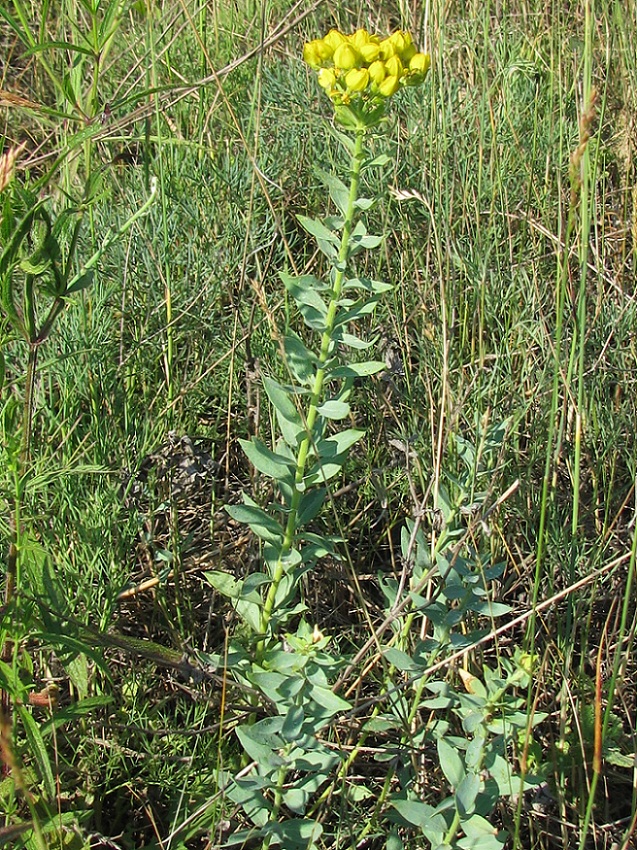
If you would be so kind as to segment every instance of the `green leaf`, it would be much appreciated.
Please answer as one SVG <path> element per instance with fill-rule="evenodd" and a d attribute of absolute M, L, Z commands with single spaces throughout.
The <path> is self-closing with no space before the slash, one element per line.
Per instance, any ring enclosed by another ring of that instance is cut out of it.
<path fill-rule="evenodd" d="M 482 615 L 493 618 L 499 617 L 510 612 L 513 609 L 508 605 L 487 600 L 483 601 L 478 601 L 472 600 L 467 606 L 469 610 L 473 611 Z"/>
<path fill-rule="evenodd" d="M 456 805 L 459 813 L 463 819 L 474 812 L 476 799 L 480 790 L 480 779 L 478 775 L 474 773 L 467 773 L 457 787 L 455 794 Z"/>
<path fill-rule="evenodd" d="M 239 439 L 239 441 L 248 459 L 259 472 L 275 480 L 281 480 L 292 484 L 295 469 L 294 465 L 289 459 L 271 451 L 261 441 L 256 438 L 249 440 Z"/>
<path fill-rule="evenodd" d="M 453 788 L 457 788 L 460 784 L 465 776 L 465 771 L 463 763 L 458 751 L 447 742 L 444 738 L 440 738 L 437 742 L 438 755 L 441 768 L 447 780 Z"/>
<path fill-rule="evenodd" d="M 328 716 L 341 712 L 347 711 L 351 709 L 351 704 L 336 694 L 329 688 L 318 685 L 309 685 L 309 692 L 312 699 L 323 709 L 327 712 Z"/>
<path fill-rule="evenodd" d="M 365 431 L 360 429 L 347 429 L 320 441 L 317 445 L 317 454 L 320 459 L 330 458 L 342 455 L 345 452 L 365 435 Z"/>
<path fill-rule="evenodd" d="M 375 374 L 387 368 L 385 362 L 372 360 L 352 364 L 345 366 L 339 366 L 329 370 L 329 378 L 341 379 L 365 377 Z"/>
<path fill-rule="evenodd" d="M 314 850 L 317 846 L 315 842 L 322 835 L 323 827 L 319 822 L 306 818 L 288 819 L 279 822 L 269 822 L 262 831 L 270 846 L 279 845 L 286 850 L 293 850 L 297 848 L 304 850 Z"/>
<path fill-rule="evenodd" d="M 422 828 L 435 814 L 435 809 L 431 806 L 423 802 L 410 800 L 391 800 L 390 803 L 398 812 L 404 820 L 413 825 Z"/>
<path fill-rule="evenodd" d="M 350 412 L 350 407 L 348 403 L 332 399 L 325 402 L 317 408 L 319 413 L 326 418 L 336 420 L 342 419 L 348 416 Z"/>
<path fill-rule="evenodd" d="M 284 532 L 277 521 L 260 508 L 253 503 L 248 502 L 249 498 L 244 493 L 244 498 L 247 503 L 243 505 L 226 505 L 225 509 L 228 514 L 238 522 L 248 525 L 255 535 L 261 539 L 274 544 L 279 544 L 283 541 Z"/>
<path fill-rule="evenodd" d="M 338 255 L 337 247 L 340 246 L 340 239 L 339 235 L 330 230 L 319 220 L 310 218 L 302 215 L 296 217 L 303 228 L 316 239 L 318 246 L 322 253 L 330 259 L 336 259 Z"/>
<path fill-rule="evenodd" d="M 284 739 L 289 742 L 297 741 L 300 736 L 305 719 L 305 714 L 302 706 L 292 706 L 285 716 L 281 730 L 281 734 Z"/>
<path fill-rule="evenodd" d="M 349 190 L 341 180 L 332 174 L 319 168 L 315 168 L 315 172 L 320 179 L 328 188 L 331 199 L 343 216 L 346 217 L 349 199 Z"/>
<path fill-rule="evenodd" d="M 69 295 L 86 289 L 93 284 L 94 277 L 94 270 L 88 270 L 74 279 L 67 289 L 65 294 Z"/>
<path fill-rule="evenodd" d="M 298 411 L 291 399 L 287 390 L 277 382 L 269 377 L 264 377 L 264 385 L 267 394 L 275 410 L 280 429 L 285 441 L 294 451 L 297 447 L 301 436 L 305 431 Z"/>
<path fill-rule="evenodd" d="M 365 341 L 353 335 L 343 331 L 341 327 L 336 327 L 333 336 L 334 340 L 348 347 L 358 350 L 366 350 L 376 344 L 376 339 L 369 341 Z"/>
<path fill-rule="evenodd" d="M 313 386 L 315 375 L 315 367 L 318 363 L 318 358 L 311 352 L 307 348 L 301 339 L 293 332 L 289 332 L 285 337 L 284 342 L 284 346 L 286 361 L 295 380 L 306 386 Z"/>
<path fill-rule="evenodd" d="M 354 156 L 355 148 L 354 141 L 346 134 L 340 131 L 330 124 L 328 127 L 329 132 L 344 148 L 350 157 Z"/>
<path fill-rule="evenodd" d="M 318 514 L 325 500 L 326 490 L 324 487 L 317 487 L 306 493 L 302 497 L 299 506 L 297 516 L 297 529 L 313 520 Z"/>
<path fill-rule="evenodd" d="M 416 672 L 422 669 L 422 666 L 416 663 L 413 658 L 406 653 L 393 647 L 389 647 L 383 651 L 384 656 L 393 667 L 402 672 Z"/>
<path fill-rule="evenodd" d="M 31 713 L 23 705 L 16 705 L 16 709 L 22 721 L 28 745 L 30 757 L 36 762 L 39 770 L 39 778 L 44 784 L 49 802 L 56 801 L 56 785 L 50 760 L 39 726 L 34 719 Z"/>
<path fill-rule="evenodd" d="M 229 573 L 218 571 L 207 571 L 203 575 L 209 583 L 224 596 L 230 599 L 237 600 L 241 598 L 243 586 L 243 581 L 235 578 Z"/>
<path fill-rule="evenodd" d="M 375 199 L 361 197 L 361 198 L 356 199 L 355 204 L 354 202 L 355 207 L 363 211 L 367 211 L 376 203 Z"/>
<path fill-rule="evenodd" d="M 367 162 L 363 163 L 365 168 L 378 167 L 382 167 L 392 162 L 391 158 L 387 154 L 382 154 Z"/>
<path fill-rule="evenodd" d="M 43 722 L 41 726 L 42 734 L 46 735 L 53 731 L 69 723 L 77 723 L 79 718 L 88 715 L 95 714 L 96 710 L 104 707 L 114 702 L 114 697 L 106 696 L 94 696 L 76 702 L 65 708 L 58 708 L 49 719 Z"/>

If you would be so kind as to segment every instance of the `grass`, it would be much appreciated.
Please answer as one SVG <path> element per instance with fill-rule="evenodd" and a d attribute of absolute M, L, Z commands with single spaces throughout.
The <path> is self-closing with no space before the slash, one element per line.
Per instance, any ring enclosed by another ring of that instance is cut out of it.
<path fill-rule="evenodd" d="M 222 519 L 221 504 L 264 489 L 238 451 L 237 439 L 258 432 L 267 442 L 273 426 L 258 374 L 278 368 L 273 327 L 296 321 L 277 278 L 278 269 L 315 269 L 321 263 L 295 215 L 323 213 L 326 199 L 312 168 L 331 170 L 339 160 L 335 142 L 320 127 L 327 105 L 300 60 L 301 44 L 337 24 L 344 29 L 409 27 L 432 52 L 432 72 L 424 91 L 406 91 L 386 132 L 392 159 L 382 175 L 389 189 L 371 215 L 369 231 L 386 233 L 384 248 L 366 260 L 373 275 L 398 285 L 369 328 L 392 341 L 406 371 L 391 384 L 373 378 L 359 389 L 354 416 L 368 430 L 364 448 L 354 451 L 324 524 L 347 539 L 345 568 L 326 563 L 306 597 L 313 618 L 354 654 L 381 620 L 377 574 L 400 572 L 399 529 L 421 504 L 435 520 L 434 480 L 448 482 L 460 467 L 454 435 L 478 442 L 481 422 L 509 421 L 504 443 L 482 487 L 495 499 L 518 480 L 519 486 L 489 518 L 489 554 L 506 565 L 497 596 L 529 619 L 471 655 L 469 668 L 521 644 L 541 657 L 526 704 L 548 714 L 525 753 L 547 776 L 547 800 L 499 811 L 518 848 L 633 846 L 637 792 L 631 758 L 635 750 L 634 547 L 636 379 L 635 309 L 637 19 L 630 6 L 609 0 L 577 4 L 547 2 L 386 4 L 375 9 L 316 5 L 308 15 L 283 3 L 102 5 L 121 16 L 96 15 L 100 61 L 53 43 L 82 40 L 91 30 L 87 3 L 53 2 L 43 20 L 39 4 L 9 3 L 17 29 L 54 46 L 30 53 L 5 19 L 1 89 L 39 105 L 36 109 L 3 105 L 4 149 L 26 138 L 29 152 L 19 169 L 45 184 L 59 206 L 92 176 L 96 196 L 80 248 L 85 259 L 146 200 L 152 174 L 159 180 L 160 201 L 103 257 L 95 285 L 74 297 L 39 357 L 31 471 L 24 497 L 25 537 L 32 620 L 19 636 L 31 660 L 21 675 L 60 686 L 60 705 L 52 714 L 33 708 L 43 746 L 17 722 L 14 741 L 25 790 L 16 796 L 5 778 L 6 828 L 22 820 L 67 818 L 54 847 L 215 847 L 241 824 L 218 795 L 221 771 L 241 769 L 239 746 L 227 730 L 240 699 L 216 680 L 194 681 L 135 647 L 107 645 L 98 635 L 114 630 L 177 650 L 219 651 L 237 625 L 200 575 L 203 569 L 244 568 L 256 558 L 255 544 Z M 155 457 L 171 433 L 199 440 L 219 465 L 214 491 L 174 499 Z M 3 393 L 2 527 L 8 537 L 19 414 L 11 405 L 24 391 L 26 350 L 3 327 L 7 380 Z M 333 846 L 350 847 L 362 806 L 341 813 Z M 596 703 L 604 713 L 604 768 L 594 770 Z M 356 769 L 375 788 L 380 766 L 363 756 Z M 429 764 L 427 798 L 436 800 L 445 779 Z M 155 576 L 157 584 L 121 599 L 119 594 Z M 585 129 L 591 134 L 585 147 L 571 164 Z M 581 128 L 593 88 L 596 107 Z M 135 493 L 140 468 L 150 470 Z M 576 593 L 557 595 L 585 579 Z M 381 835 L 364 846 L 385 846 Z"/>

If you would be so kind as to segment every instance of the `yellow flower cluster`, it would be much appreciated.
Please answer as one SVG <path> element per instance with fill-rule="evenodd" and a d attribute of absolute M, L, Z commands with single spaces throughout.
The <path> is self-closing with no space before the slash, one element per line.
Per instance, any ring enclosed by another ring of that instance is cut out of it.
<path fill-rule="evenodd" d="M 345 35 L 337 30 L 331 30 L 324 38 L 311 41 L 305 44 L 303 54 L 304 61 L 318 72 L 318 81 L 336 105 L 354 105 L 359 101 L 377 107 L 396 92 L 401 85 L 419 85 L 424 79 L 430 67 L 430 56 L 417 51 L 410 33 L 398 30 L 384 40 L 362 28 L 350 35 Z"/>

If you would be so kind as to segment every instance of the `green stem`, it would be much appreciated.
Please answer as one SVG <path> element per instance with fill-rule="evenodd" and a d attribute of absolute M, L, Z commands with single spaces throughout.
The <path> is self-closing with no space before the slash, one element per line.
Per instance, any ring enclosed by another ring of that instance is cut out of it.
<path fill-rule="evenodd" d="M 346 262 L 348 258 L 350 238 L 353 230 L 364 152 L 363 144 L 366 128 L 361 127 L 356 130 L 355 142 L 351 164 L 351 175 L 348 201 L 334 280 L 325 322 L 317 368 L 306 416 L 306 431 L 305 436 L 299 447 L 297 456 L 294 481 L 295 485 L 280 553 L 274 571 L 260 620 L 260 632 L 263 636 L 257 647 L 257 658 L 262 655 L 278 589 L 285 572 L 285 561 L 292 549 L 297 529 L 298 510 L 303 492 L 302 486 L 308 457 L 314 438 L 314 429 L 319 415 L 318 410 L 322 399 L 326 374 L 326 366 L 333 352 L 333 336 L 345 275 Z"/>

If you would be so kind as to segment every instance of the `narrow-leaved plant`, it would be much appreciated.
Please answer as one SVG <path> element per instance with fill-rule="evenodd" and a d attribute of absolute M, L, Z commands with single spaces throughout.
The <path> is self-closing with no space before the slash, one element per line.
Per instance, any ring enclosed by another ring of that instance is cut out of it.
<path fill-rule="evenodd" d="M 343 659 L 329 652 L 330 639 L 304 619 L 298 584 L 323 556 L 338 558 L 337 539 L 307 529 L 324 505 L 330 480 L 340 473 L 349 450 L 364 434 L 359 428 L 338 428 L 349 416 L 354 381 L 385 369 L 384 361 L 358 359 L 372 344 L 356 333 L 357 322 L 371 314 L 391 285 L 356 274 L 355 255 L 378 246 L 383 237 L 369 234 L 359 216 L 375 202 L 358 194 L 363 171 L 388 160 L 366 152 L 365 135 L 384 120 L 388 100 L 403 86 L 422 84 L 430 65 L 428 55 L 418 52 L 407 32 L 397 32 L 383 40 L 362 30 L 347 36 L 333 29 L 326 37 L 305 44 L 304 60 L 318 72 L 318 81 L 334 105 L 336 122 L 347 132 L 333 131 L 350 158 L 348 186 L 334 175 L 319 172 L 337 212 L 320 220 L 299 216 L 300 224 L 314 239 L 328 262 L 327 276 L 281 274 L 281 279 L 316 343 L 310 344 L 289 328 L 282 337 L 287 384 L 266 375 L 264 385 L 281 433 L 272 448 L 256 438 L 241 443 L 255 469 L 273 482 L 274 500 L 263 508 L 246 494 L 243 504 L 225 508 L 235 520 L 247 524 L 262 543 L 262 569 L 240 578 L 217 570 L 206 574 L 209 582 L 229 598 L 244 624 L 242 641 L 231 641 L 224 656 L 207 656 L 215 666 L 225 666 L 250 693 L 252 710 L 234 729 L 248 763 L 239 774 L 220 776 L 226 798 L 239 806 L 253 826 L 235 831 L 226 842 L 230 846 L 256 841 L 285 848 L 358 847 L 374 834 L 387 834 L 387 847 L 403 848 L 401 835 L 414 834 L 435 849 L 499 850 L 506 840 L 486 819 L 498 800 L 525 787 L 510 765 L 510 743 L 528 724 L 518 691 L 528 683 L 533 659 L 521 657 L 475 673 L 464 671 L 462 688 L 434 675 L 445 658 L 483 638 L 477 618 L 493 619 L 509 609 L 489 600 L 489 586 L 502 570 L 474 550 L 480 524 L 469 531 L 467 517 L 480 516 L 487 496 L 475 491 L 486 456 L 496 456 L 507 428 L 503 424 L 483 429 L 478 448 L 457 437 L 457 456 L 465 471 L 436 488 L 444 528 L 430 544 L 418 519 L 403 530 L 403 580 L 378 577 L 387 601 L 387 618 L 369 645 L 378 648 L 383 680 L 365 718 L 339 691 L 358 656 L 343 670 Z M 392 744 L 377 751 L 377 760 L 384 764 L 386 780 L 376 794 L 352 780 L 350 771 L 371 737 L 388 736 Z M 328 806 L 366 805 L 367 819 L 325 835 L 325 813 Z M 437 761 L 437 788 L 449 784 L 449 794 L 437 792 L 438 805 L 427 802 L 419 753 Z M 337 715 L 352 729 L 347 750 L 329 741 L 326 731 Z M 295 631 L 282 633 L 295 615 L 301 619 Z"/>
<path fill-rule="evenodd" d="M 241 580 L 222 572 L 208 572 L 207 579 L 231 600 L 254 638 L 232 652 L 228 662 L 235 673 L 275 704 L 276 715 L 248 723 L 235 730 L 246 753 L 260 766 L 254 774 L 233 782 L 227 793 L 251 816 L 265 847 L 271 843 L 312 847 L 322 829 L 319 822 L 306 818 L 279 820 L 281 806 L 299 815 L 337 762 L 339 756 L 319 742 L 317 734 L 333 715 L 350 705 L 330 690 L 330 682 L 338 663 L 325 651 L 329 640 L 302 621 L 295 634 L 282 637 L 280 630 L 305 607 L 296 594 L 301 579 L 324 555 L 338 557 L 333 539 L 306 529 L 317 516 L 326 498 L 328 482 L 340 473 L 349 450 L 363 435 L 362 429 L 338 427 L 350 414 L 349 400 L 355 380 L 384 370 L 384 362 L 344 356 L 343 351 L 358 354 L 373 345 L 355 333 L 355 325 L 374 311 L 381 296 L 392 289 L 392 285 L 357 275 L 354 260 L 358 252 L 380 246 L 383 237 L 369 234 L 359 215 L 373 205 L 374 199 L 359 196 L 362 172 L 387 161 L 387 157 L 374 158 L 365 148 L 366 135 L 384 120 L 389 99 L 403 87 L 421 85 L 430 67 L 430 56 L 418 51 L 408 32 L 398 31 L 384 39 L 360 29 L 349 36 L 335 30 L 305 45 L 304 61 L 318 72 L 318 81 L 334 105 L 336 123 L 347 132 L 333 131 L 349 157 L 349 186 L 332 174 L 318 172 L 338 212 L 320 220 L 299 215 L 300 224 L 316 241 L 330 267 L 323 281 L 311 273 L 295 276 L 282 272 L 281 280 L 317 343 L 310 346 L 291 329 L 284 336 L 285 367 L 291 382 L 284 384 L 269 376 L 264 379 L 265 389 L 276 415 L 281 438 L 270 448 L 257 438 L 241 442 L 245 453 L 257 471 L 274 482 L 276 499 L 264 509 L 246 495 L 243 504 L 226 508 L 234 519 L 247 524 L 262 542 L 263 568 Z M 287 776 L 302 771 L 305 778 L 286 791 Z"/>

